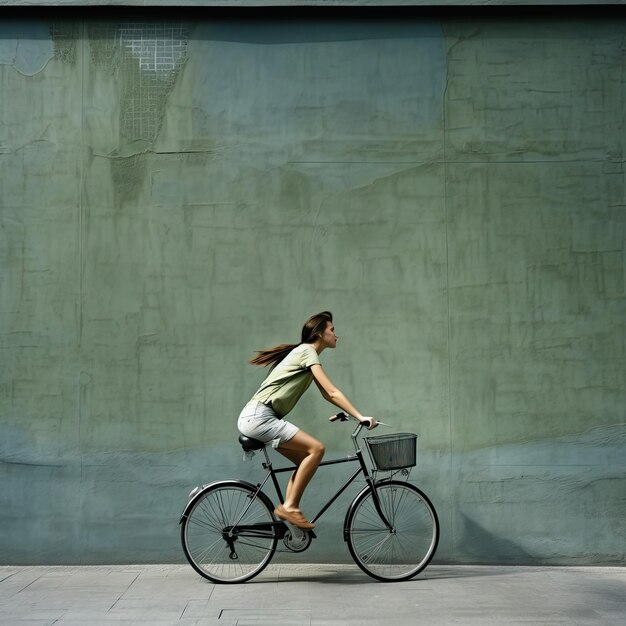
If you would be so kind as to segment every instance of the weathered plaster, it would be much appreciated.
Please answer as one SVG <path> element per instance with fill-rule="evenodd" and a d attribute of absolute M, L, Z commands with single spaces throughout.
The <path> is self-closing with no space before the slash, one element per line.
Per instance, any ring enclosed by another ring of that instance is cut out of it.
<path fill-rule="evenodd" d="M 15 70 L 27 76 L 33 76 L 42 71 L 53 56 L 53 46 L 48 33 L 49 25 L 43 22 L 20 20 L 9 20 L 0 22 L 0 64 L 12 66 Z"/>
<path fill-rule="evenodd" d="M 623 562 L 626 343 L 623 20 L 496 19 L 348 21 L 146 20 L 129 41 L 124 20 L 32 22 L 27 35 L 6 37 L 0 69 L 0 175 L 2 236 L 0 412 L 0 553 L 7 562 L 181 561 L 176 524 L 188 491 L 196 484 L 235 475 L 257 480 L 257 463 L 243 464 L 235 440 L 235 417 L 263 375 L 244 363 L 254 349 L 295 338 L 304 317 L 325 307 L 335 311 L 340 348 L 322 356 L 328 373 L 358 406 L 403 430 L 419 432 L 419 464 L 414 476 L 434 501 L 443 521 L 439 560 L 466 562 L 555 563 Z M 323 420 L 333 409 L 311 390 L 292 418 L 328 444 L 329 456 L 346 451 L 347 432 Z M 341 506 L 325 517 L 316 544 L 300 560 L 348 560 L 340 538 Z M 166 75 L 144 65 L 129 43 L 153 33 L 155 53 L 176 39 L 181 45 Z M 342 471 L 333 468 L 307 491 L 307 507 L 315 510 L 327 486 L 339 483 Z"/>

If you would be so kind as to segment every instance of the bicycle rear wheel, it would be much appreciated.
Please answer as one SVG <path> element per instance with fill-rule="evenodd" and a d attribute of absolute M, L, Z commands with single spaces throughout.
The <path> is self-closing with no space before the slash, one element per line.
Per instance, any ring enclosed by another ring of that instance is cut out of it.
<path fill-rule="evenodd" d="M 356 563 L 365 573 L 381 581 L 400 581 L 410 579 L 426 567 L 434 555 L 439 540 L 439 522 L 434 508 L 425 494 L 411 484 L 398 481 L 390 481 L 377 485 L 376 490 L 383 513 L 392 526 L 391 530 L 387 528 L 376 509 L 372 489 L 367 489 L 360 493 L 351 506 L 346 518 L 345 535 L 350 553 Z"/>
<path fill-rule="evenodd" d="M 199 574 L 215 583 L 239 583 L 247 581 L 261 572 L 270 561 L 276 549 L 277 541 L 276 528 L 269 523 L 275 522 L 272 504 L 262 491 L 254 498 L 255 490 L 251 485 L 237 481 L 224 481 L 207 487 L 196 496 L 183 516 L 181 524 L 181 540 L 185 555 L 191 565 Z M 266 524 L 263 528 L 250 529 L 249 525 Z M 241 525 L 249 527 L 240 529 Z"/>

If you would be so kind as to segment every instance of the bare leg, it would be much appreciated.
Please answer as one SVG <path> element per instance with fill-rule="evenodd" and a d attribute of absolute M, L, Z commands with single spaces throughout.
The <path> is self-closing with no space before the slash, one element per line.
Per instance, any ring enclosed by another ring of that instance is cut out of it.
<path fill-rule="evenodd" d="M 284 507 L 285 511 L 299 511 L 300 500 L 305 489 L 309 483 L 323 457 L 325 450 L 323 443 L 301 430 L 291 439 L 278 447 L 278 451 L 298 465 L 297 469 L 292 475 L 288 485 Z"/>
<path fill-rule="evenodd" d="M 303 459 L 307 456 L 306 452 L 302 452 L 294 450 L 290 450 L 278 448 L 277 451 L 279 452 L 297 466 L 299 466 Z M 297 471 L 297 467 L 296 469 L 292 474 L 287 485 L 286 490 L 286 501 L 291 501 L 293 497 L 293 485 Z"/>

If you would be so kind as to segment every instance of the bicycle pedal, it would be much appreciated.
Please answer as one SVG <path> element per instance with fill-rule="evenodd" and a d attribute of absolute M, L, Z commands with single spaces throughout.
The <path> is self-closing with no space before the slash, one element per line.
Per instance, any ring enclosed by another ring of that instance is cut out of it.
<path fill-rule="evenodd" d="M 308 532 L 312 538 L 316 538 L 316 536 L 312 529 L 302 529 L 289 522 L 285 520 L 282 520 L 284 524 L 288 527 L 293 537 L 297 538 L 304 537 Z"/>

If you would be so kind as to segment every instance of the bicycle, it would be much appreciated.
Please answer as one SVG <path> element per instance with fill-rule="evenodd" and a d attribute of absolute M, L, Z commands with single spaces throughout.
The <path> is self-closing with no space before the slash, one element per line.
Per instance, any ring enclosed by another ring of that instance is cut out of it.
<path fill-rule="evenodd" d="M 405 581 L 415 576 L 427 566 L 435 554 L 439 538 L 439 524 L 436 512 L 428 497 L 419 489 L 405 480 L 398 480 L 394 478 L 399 472 L 408 478 L 409 468 L 416 465 L 416 435 L 410 433 L 365 437 L 365 442 L 374 466 L 370 474 L 357 439 L 363 427 L 360 423 L 351 435 L 356 452 L 345 457 L 322 461 L 320 467 L 344 463 L 358 462 L 359 467 L 324 505 L 311 521 L 315 523 L 357 477 L 363 473 L 366 484 L 349 506 L 344 519 L 343 538 L 354 561 L 363 572 L 380 581 Z M 241 435 L 239 439 L 245 453 L 263 452 L 266 460 L 261 464 L 267 473 L 263 481 L 256 485 L 240 480 L 221 480 L 194 489 L 189 495 L 189 501 L 180 517 L 182 547 L 188 561 L 197 573 L 215 583 L 244 583 L 259 574 L 270 562 L 281 539 L 286 548 L 285 552 L 301 552 L 307 549 L 316 535 L 312 530 L 303 530 L 276 518 L 272 501 L 262 490 L 270 478 L 281 504 L 285 501 L 276 475 L 296 470 L 295 466 L 274 468 L 264 443 Z M 352 417 L 340 412 L 330 420 L 347 421 Z M 376 478 L 377 471 L 390 471 L 390 475 L 381 479 Z"/>

